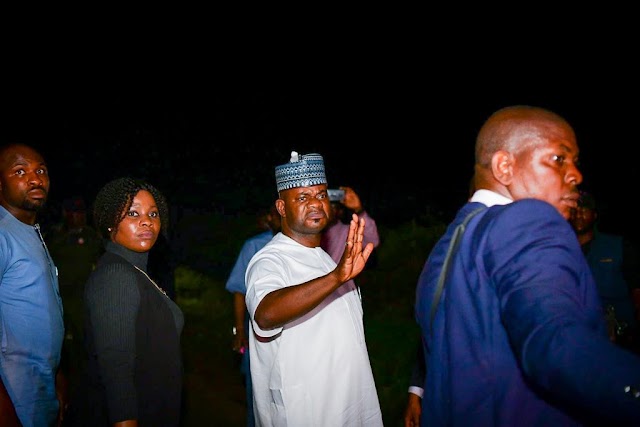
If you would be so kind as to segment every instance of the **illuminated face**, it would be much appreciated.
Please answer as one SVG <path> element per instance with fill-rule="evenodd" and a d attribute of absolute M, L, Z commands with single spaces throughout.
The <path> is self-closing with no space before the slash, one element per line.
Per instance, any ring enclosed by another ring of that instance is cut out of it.
<path fill-rule="evenodd" d="M 558 125 L 550 126 L 551 130 L 537 137 L 529 149 L 525 150 L 516 156 L 514 166 L 513 182 L 510 189 L 514 199 L 533 198 L 546 201 L 552 205 L 567 219 L 571 218 L 572 212 L 577 206 L 579 195 L 577 187 L 582 181 L 583 177 L 578 168 L 578 146 L 573 133 L 570 129 Z"/>
<path fill-rule="evenodd" d="M 116 231 L 112 236 L 113 241 L 127 248 L 136 252 L 148 252 L 153 246 L 157 239 L 161 229 L 161 220 L 158 208 L 155 200 L 151 193 L 145 190 L 141 190 L 134 196 L 132 204 L 128 211 L 123 213 L 124 217 L 118 226 Z"/>
<path fill-rule="evenodd" d="M 285 231 L 289 230 L 301 234 L 316 234 L 322 231 L 328 223 L 331 208 L 326 183 L 308 187 L 299 187 L 281 191 L 281 200 L 284 201 L 282 215 L 282 227 Z"/>
<path fill-rule="evenodd" d="M 15 215 L 20 210 L 37 212 L 46 202 L 50 185 L 48 170 L 42 156 L 30 147 L 17 145 L 6 152 L 0 163 L 0 188 L 2 205 Z"/>

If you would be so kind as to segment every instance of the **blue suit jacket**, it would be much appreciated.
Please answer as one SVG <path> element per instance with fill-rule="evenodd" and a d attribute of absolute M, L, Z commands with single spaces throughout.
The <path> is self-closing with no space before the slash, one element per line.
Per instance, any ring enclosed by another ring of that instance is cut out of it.
<path fill-rule="evenodd" d="M 507 205 L 488 208 L 470 220 L 452 264 L 430 333 L 430 312 L 435 288 L 454 228 L 472 211 L 483 205 L 469 202 L 458 213 L 454 221 L 432 251 L 419 278 L 417 289 L 416 314 L 422 333 L 427 371 L 421 421 L 423 426 L 475 426 L 578 425 L 601 416 L 611 424 L 618 417 L 640 426 L 640 400 L 632 395 L 634 390 L 640 390 L 640 358 L 612 344 L 607 337 L 603 310 L 591 272 L 570 224 L 550 204 L 529 198 Z"/>

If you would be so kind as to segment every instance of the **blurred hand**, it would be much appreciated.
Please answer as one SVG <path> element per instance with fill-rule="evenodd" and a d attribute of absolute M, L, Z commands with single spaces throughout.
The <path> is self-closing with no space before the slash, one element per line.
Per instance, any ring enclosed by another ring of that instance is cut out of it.
<path fill-rule="evenodd" d="M 242 349 L 247 347 L 248 345 L 248 340 L 245 334 L 244 330 L 236 330 L 236 334 L 233 339 L 232 342 L 232 350 L 239 353 L 242 353 Z"/>
<path fill-rule="evenodd" d="M 362 209 L 362 205 L 359 197 L 355 191 L 349 187 L 343 186 L 339 188 L 345 191 L 345 194 L 342 203 L 345 207 L 355 212 L 360 212 Z"/>
<path fill-rule="evenodd" d="M 56 376 L 56 394 L 59 404 L 59 410 L 57 424 L 58 427 L 61 426 L 69 404 L 69 388 L 67 376 L 63 373 L 61 369 L 58 369 Z"/>
<path fill-rule="evenodd" d="M 418 427 L 420 423 L 421 409 L 421 398 L 417 395 L 413 393 L 409 393 L 407 404 L 404 415 L 404 427 Z"/>

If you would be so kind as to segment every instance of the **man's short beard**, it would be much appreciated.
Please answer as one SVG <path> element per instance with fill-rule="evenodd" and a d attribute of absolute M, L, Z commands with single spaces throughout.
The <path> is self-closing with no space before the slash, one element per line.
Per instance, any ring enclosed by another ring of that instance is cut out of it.
<path fill-rule="evenodd" d="M 35 212 L 39 212 L 44 208 L 45 202 L 46 201 L 41 201 L 37 203 L 34 203 L 30 201 L 26 200 L 27 201 L 24 201 L 21 207 L 22 209 Z"/>

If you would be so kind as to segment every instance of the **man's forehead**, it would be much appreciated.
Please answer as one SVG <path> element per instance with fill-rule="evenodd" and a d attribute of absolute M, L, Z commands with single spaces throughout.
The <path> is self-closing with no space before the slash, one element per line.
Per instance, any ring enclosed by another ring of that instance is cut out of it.
<path fill-rule="evenodd" d="M 557 150 L 563 153 L 569 154 L 572 156 L 577 156 L 579 153 L 579 149 L 577 144 L 574 140 L 560 139 L 547 139 L 545 144 L 541 144 L 542 147 L 554 150 Z"/>
<path fill-rule="evenodd" d="M 328 185 L 324 184 L 320 184 L 322 185 L 318 185 L 306 187 L 298 187 L 287 190 L 293 194 L 297 195 L 301 195 L 308 194 L 313 195 L 319 193 L 323 191 L 326 191 Z"/>
<path fill-rule="evenodd" d="M 15 146 L 17 147 L 8 148 L 1 153 L 0 154 L 0 162 L 5 166 L 10 166 L 19 164 L 36 163 L 43 164 L 45 163 L 41 155 L 31 148 L 24 146 Z"/>

